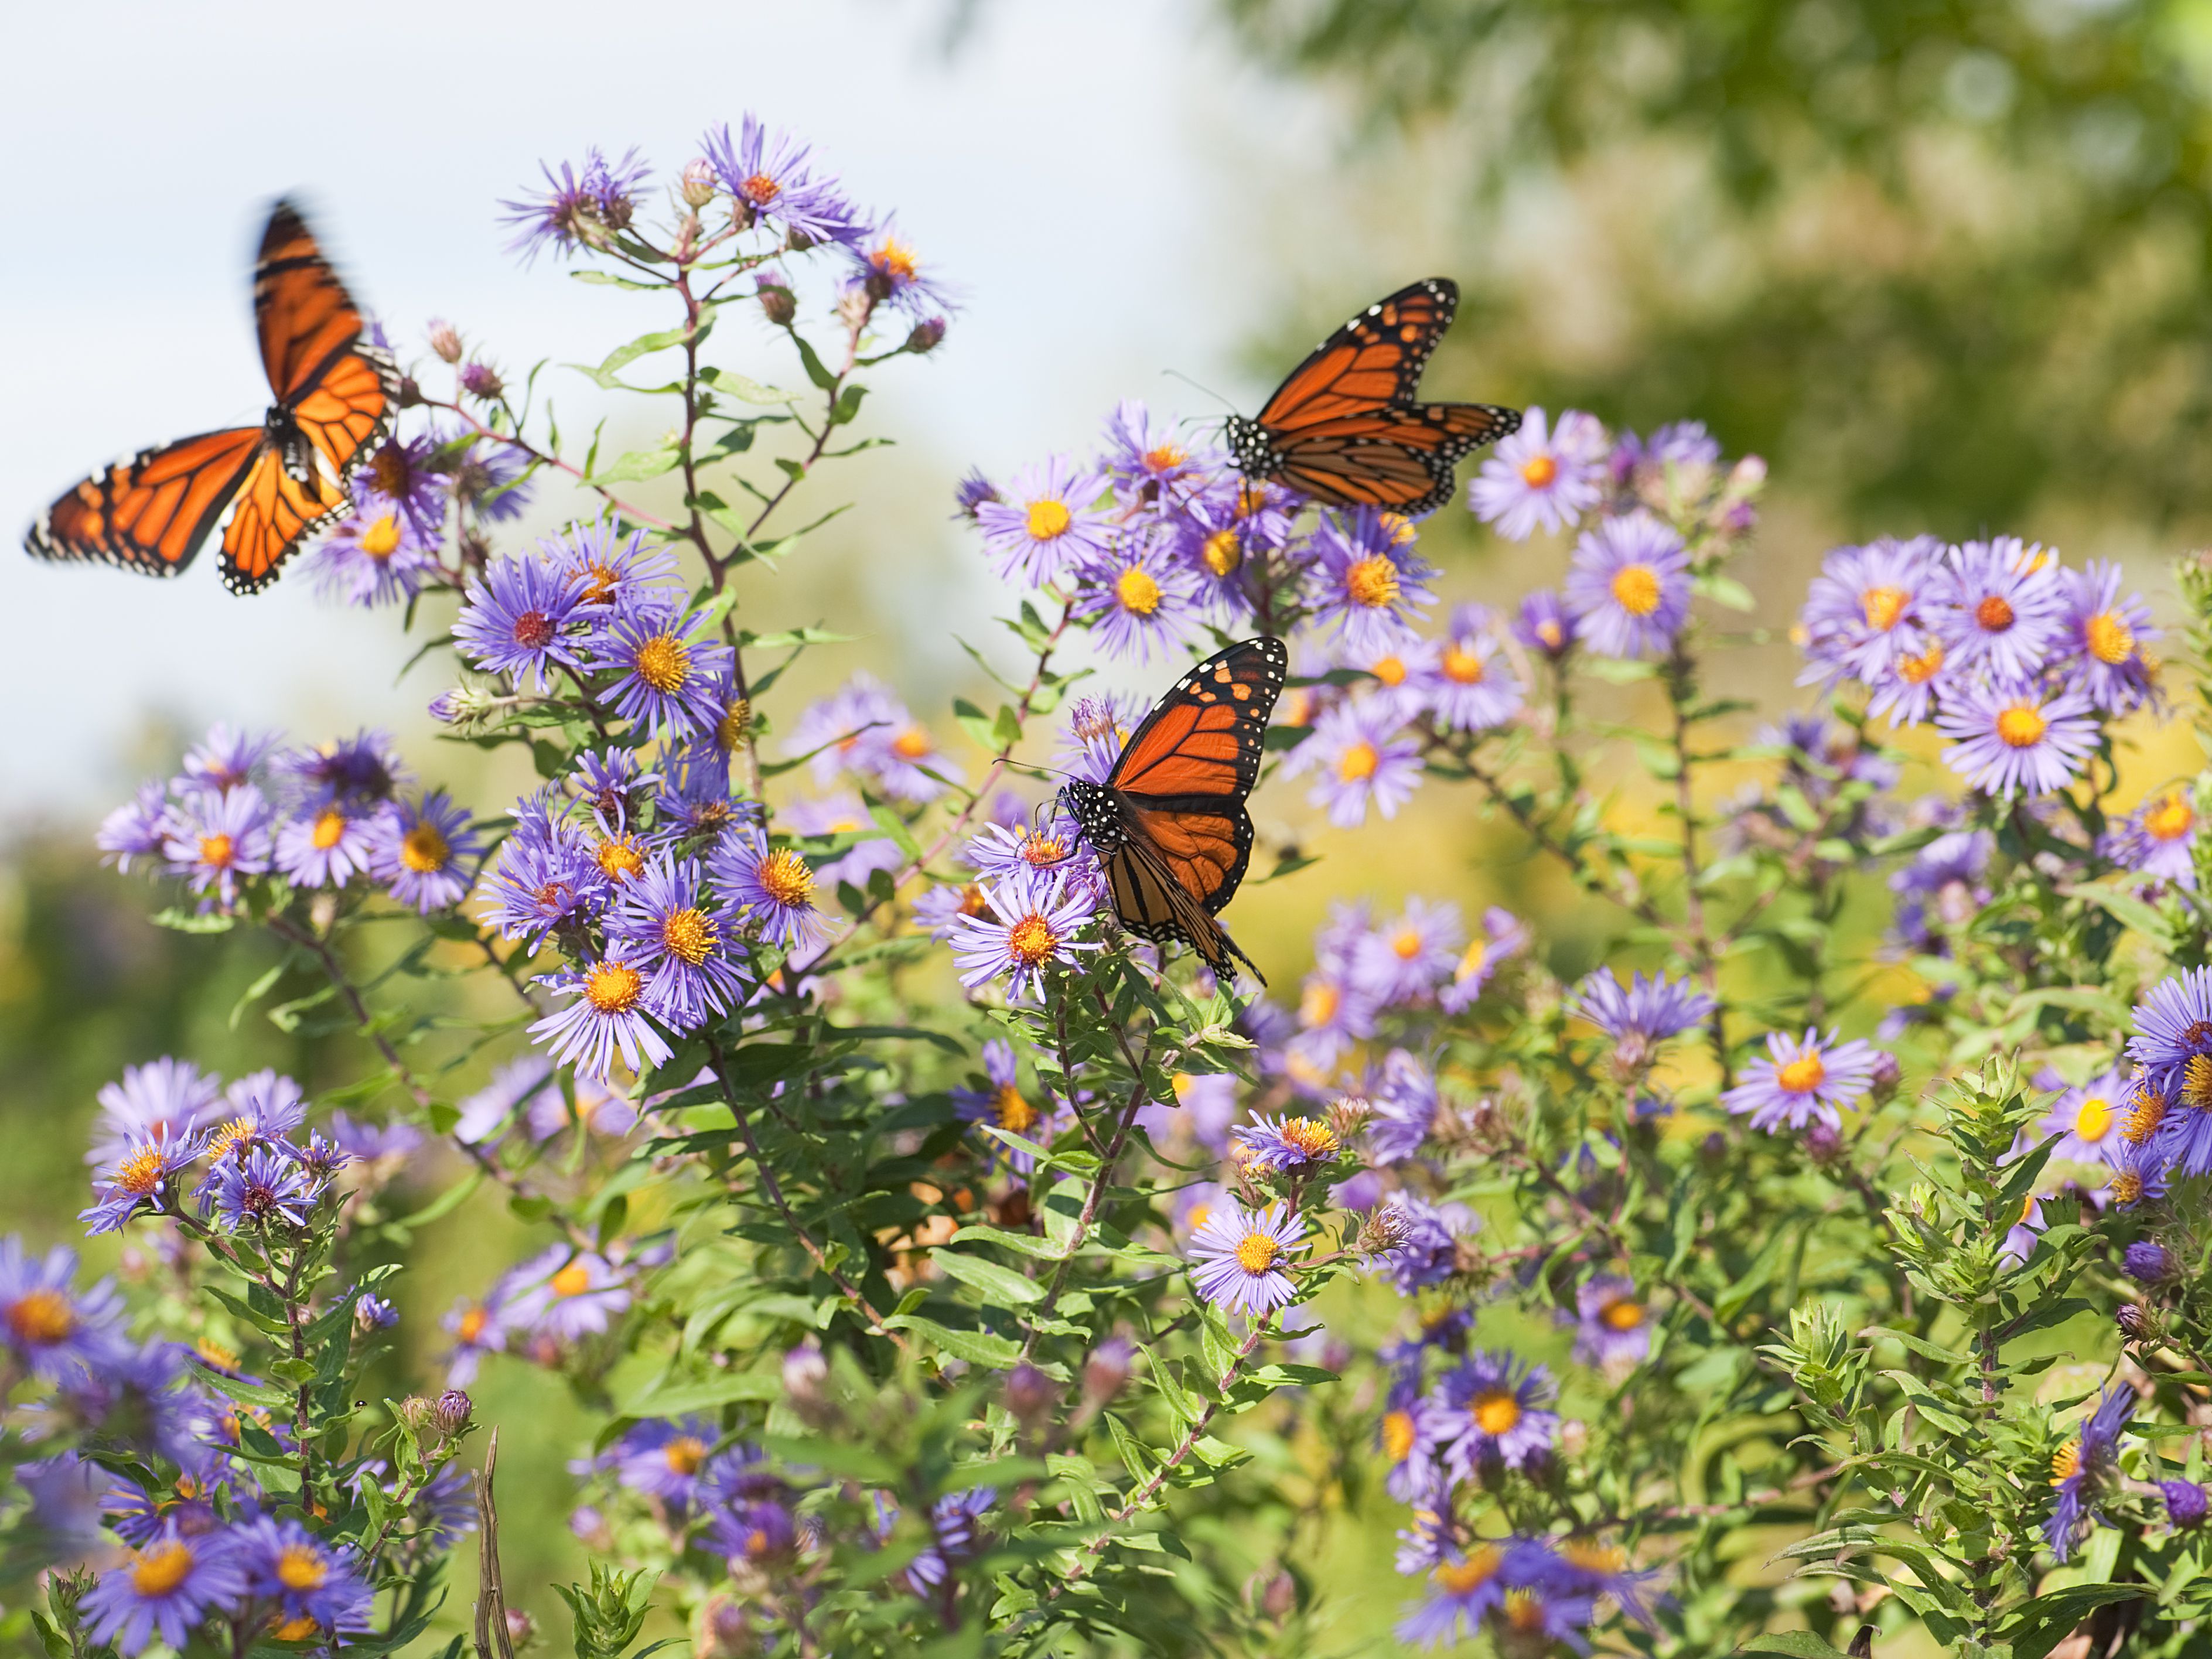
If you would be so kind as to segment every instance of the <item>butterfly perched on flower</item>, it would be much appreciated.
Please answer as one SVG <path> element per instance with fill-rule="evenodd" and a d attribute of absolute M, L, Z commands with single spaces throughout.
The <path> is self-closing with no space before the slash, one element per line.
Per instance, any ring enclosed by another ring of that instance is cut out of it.
<path fill-rule="evenodd" d="M 1103 783 L 1075 781 L 1063 787 L 1061 799 L 1103 864 L 1117 915 L 1126 928 L 1156 943 L 1176 939 L 1194 949 L 1217 974 L 1226 969 L 1232 956 L 1263 976 L 1213 918 L 1236 893 L 1249 863 L 1254 830 L 1244 803 L 1259 775 L 1266 728 L 1285 682 L 1289 656 L 1280 639 L 1262 637 L 1234 644 L 1196 665 L 1162 698 L 1125 744 Z"/>
<path fill-rule="evenodd" d="M 295 206 L 281 200 L 273 208 L 261 245 L 252 289 L 256 330 L 273 401 L 261 426 L 222 428 L 144 450 L 86 479 L 58 499 L 26 536 L 27 551 L 55 561 L 100 560 L 150 574 L 174 575 L 189 565 L 210 534 L 221 524 L 224 582 L 235 592 L 251 593 L 268 583 L 301 541 L 343 516 L 349 506 L 348 480 L 387 433 L 398 394 L 398 370 L 387 351 L 363 338 L 364 320 Z"/>
<path fill-rule="evenodd" d="M 1430 277 L 1373 303 L 1329 337 L 1276 389 L 1256 418 L 1229 417 L 1224 435 L 1237 467 L 1247 476 L 1278 483 L 1328 506 L 1380 507 L 1413 517 L 1439 506 L 1451 494 L 1455 463 L 1473 450 L 1516 430 L 1521 411 L 1484 404 L 1422 402 L 1417 398 L 1421 373 L 1455 313 L 1459 291 L 1449 279 Z"/>

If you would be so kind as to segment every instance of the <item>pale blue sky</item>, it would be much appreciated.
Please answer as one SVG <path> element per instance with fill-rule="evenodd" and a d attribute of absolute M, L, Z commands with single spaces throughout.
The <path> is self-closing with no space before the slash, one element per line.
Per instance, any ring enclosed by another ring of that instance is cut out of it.
<path fill-rule="evenodd" d="M 949 60 L 938 50 L 942 8 L 848 0 L 644 9 L 558 0 L 513 7 L 394 0 L 372 9 L 117 2 L 99 7 L 15 8 L 0 28 L 0 56 L 25 67 L 0 110 L 18 252 L 0 267 L 0 526 L 10 544 L 46 501 L 92 466 L 149 442 L 224 423 L 257 422 L 266 399 L 248 331 L 247 260 L 269 198 L 300 191 L 362 297 L 410 344 L 428 317 L 447 315 L 490 337 L 502 362 L 580 356 L 648 325 L 544 262 L 526 273 L 503 250 L 495 201 L 536 176 L 538 159 L 633 144 L 670 169 L 689 159 L 702 126 L 753 108 L 812 135 L 862 201 L 898 208 L 902 227 L 960 287 L 966 307 L 945 353 L 884 389 L 876 429 L 902 434 L 905 468 L 1008 467 L 1046 447 L 1083 444 L 1115 398 L 1135 392 L 1212 412 L 1199 395 L 1160 378 L 1171 367 L 1245 396 L 1226 356 L 1297 289 L 1270 253 L 1301 245 L 1301 226 L 1260 221 L 1297 197 L 1295 171 L 1326 154 L 1316 111 L 1233 62 L 1194 3 L 990 5 L 969 46 Z M 0 771 L 9 786 L 0 818 L 90 813 L 124 793 L 137 769 L 127 744 L 156 709 L 186 728 L 225 717 L 314 732 L 337 721 L 412 724 L 433 684 L 392 688 L 393 624 L 326 608 L 295 578 L 249 600 L 223 592 L 208 554 L 179 581 L 40 564 L 0 549 L 0 611 L 13 624 L 0 660 Z M 586 415 L 585 384 L 571 376 L 562 406 Z"/>

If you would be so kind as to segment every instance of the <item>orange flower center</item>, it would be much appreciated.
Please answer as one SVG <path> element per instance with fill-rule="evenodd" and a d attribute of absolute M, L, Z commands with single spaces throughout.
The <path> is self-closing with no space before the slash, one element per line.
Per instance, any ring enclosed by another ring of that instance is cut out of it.
<path fill-rule="evenodd" d="M 1115 580 L 1115 590 L 1117 599 L 1125 610 L 1139 617 L 1147 617 L 1158 611 L 1162 598 L 1162 590 L 1154 577 L 1141 568 L 1133 566 L 1124 570 Z"/>
<path fill-rule="evenodd" d="M 1611 579 L 1610 590 L 1616 602 L 1632 616 L 1641 617 L 1652 614 L 1658 607 L 1661 593 L 1657 575 L 1648 565 L 1629 564 L 1621 568 Z"/>
<path fill-rule="evenodd" d="M 2081 1464 L 2081 1445 L 2077 1439 L 2060 1448 L 2052 1456 L 2051 1485 L 2057 1486 L 2078 1473 Z"/>
<path fill-rule="evenodd" d="M 645 860 L 641 853 L 629 837 L 623 836 L 600 843 L 595 849 L 594 858 L 602 873 L 616 882 L 625 881 L 639 874 L 644 868 Z"/>
<path fill-rule="evenodd" d="M 1255 1231 L 1247 1233 L 1236 1247 L 1235 1258 L 1240 1267 L 1249 1274 L 1257 1276 L 1270 1272 L 1280 1251 L 1281 1246 L 1273 1236 Z"/>
<path fill-rule="evenodd" d="M 696 1474 L 706 1458 L 708 1443 L 694 1436 L 678 1436 L 669 1442 L 664 1449 L 665 1461 L 671 1472 L 687 1477 Z"/>
<path fill-rule="evenodd" d="M 915 277 L 918 268 L 917 257 L 910 247 L 895 238 L 887 237 L 876 251 L 872 261 L 878 270 L 902 282 L 910 282 Z"/>
<path fill-rule="evenodd" d="M 2010 629 L 2015 622 L 2015 614 L 2009 602 L 2001 595 L 1991 594 L 1983 599 L 1977 605 L 1974 615 L 1978 625 L 1987 632 L 2002 632 Z"/>
<path fill-rule="evenodd" d="M 1353 562 L 1346 571 L 1344 580 L 1346 594 L 1353 604 L 1364 608 L 1380 608 L 1395 602 L 1400 595 L 1400 583 L 1396 565 L 1389 559 L 1376 554 Z"/>
<path fill-rule="evenodd" d="M 1419 954 L 1425 943 L 1424 936 L 1415 928 L 1407 927 L 1398 931 L 1392 941 L 1393 953 L 1402 961 L 1410 961 Z"/>
<path fill-rule="evenodd" d="M 1386 1414 L 1382 1425 L 1382 1443 L 1386 1454 L 1393 1462 L 1403 1462 L 1413 1449 L 1416 1437 L 1415 1424 L 1412 1413 L 1403 1411 L 1394 1411 Z"/>
<path fill-rule="evenodd" d="M 739 698 L 733 702 L 724 712 L 715 728 L 714 739 L 718 747 L 726 753 L 733 752 L 744 740 L 750 725 L 750 712 L 749 700 Z"/>
<path fill-rule="evenodd" d="M 489 1322 L 489 1312 L 484 1309 L 472 1307 L 464 1311 L 458 1322 L 456 1334 L 462 1342 L 472 1344 L 481 1336 Z"/>
<path fill-rule="evenodd" d="M 1941 670 L 1945 660 L 1944 647 L 1938 641 L 1931 641 L 1923 653 L 1901 655 L 1898 664 L 1900 677 L 1908 684 L 1917 685 L 1925 684 Z"/>
<path fill-rule="evenodd" d="M 1446 678 L 1459 684 L 1479 684 L 1485 679 L 1486 671 L 1481 656 L 1474 652 L 1463 649 L 1455 641 L 1446 646 L 1442 654 L 1441 668 Z"/>
<path fill-rule="evenodd" d="M 1363 739 L 1348 745 L 1338 758 L 1337 768 L 1340 779 L 1347 782 L 1368 779 L 1374 775 L 1379 765 L 1379 753 L 1373 744 Z"/>
<path fill-rule="evenodd" d="M 1226 578 L 1239 568 L 1244 556 L 1241 538 L 1233 529 L 1222 529 L 1210 533 L 1201 545 L 1200 557 L 1207 570 L 1217 578 Z"/>
<path fill-rule="evenodd" d="M 1627 1565 L 1627 1553 L 1620 1545 L 1608 1545 L 1588 1539 L 1576 1539 L 1565 1541 L 1560 1547 L 1560 1554 L 1572 1565 L 1592 1575 L 1608 1576 L 1620 1573 Z"/>
<path fill-rule="evenodd" d="M 1407 670 L 1402 659 L 1395 655 L 1387 655 L 1370 664 L 1369 671 L 1378 682 L 1387 686 L 1395 687 L 1403 684 L 1407 677 Z"/>
<path fill-rule="evenodd" d="M 926 757 L 933 752 L 933 742 L 929 733 L 924 729 L 917 726 L 908 727 L 900 732 L 892 742 L 893 751 L 903 758 L 912 761 Z"/>
<path fill-rule="evenodd" d="M 708 957 L 717 944 L 718 930 L 712 920 L 697 908 L 689 907 L 674 910 L 663 919 L 659 931 L 664 946 L 672 955 L 689 964 L 697 966 Z"/>
<path fill-rule="evenodd" d="M 1026 528 L 1030 538 L 1040 541 L 1053 540 L 1066 532 L 1072 523 L 1072 514 L 1065 503 L 1054 498 L 1030 502 L 1026 514 Z"/>
<path fill-rule="evenodd" d="M 2185 1066 L 2181 1093 L 2184 1103 L 2198 1109 L 2212 1109 L 2212 1056 L 2195 1054 L 2190 1057 Z"/>
<path fill-rule="evenodd" d="M 1602 1306 L 1600 1316 L 1601 1322 L 1614 1331 L 1625 1333 L 1637 1329 L 1644 1322 L 1645 1312 L 1644 1306 L 1634 1300 L 1624 1297 L 1608 1301 Z"/>
<path fill-rule="evenodd" d="M 999 1127 L 1014 1133 L 1024 1133 L 1036 1124 L 1037 1114 L 1015 1085 L 1011 1083 L 1000 1086 L 992 1101 L 992 1109 Z"/>
<path fill-rule="evenodd" d="M 1024 966 L 1036 966 L 1051 957 L 1061 941 L 1046 918 L 1039 913 L 1032 912 L 1020 918 L 1008 931 L 1006 948 L 1010 956 Z"/>
<path fill-rule="evenodd" d="M 1556 459 L 1547 453 L 1538 453 L 1523 462 L 1519 470 L 1524 483 L 1532 489 L 1542 489 L 1552 484 L 1558 477 L 1559 466 Z"/>
<path fill-rule="evenodd" d="M 760 865 L 756 878 L 761 888 L 777 903 L 787 906 L 811 905 L 815 877 L 805 863 L 788 848 L 775 851 Z"/>
<path fill-rule="evenodd" d="M 2027 704 L 2014 704 L 1999 712 L 1996 725 L 1997 735 L 2003 743 L 2014 748 L 2027 748 L 2039 742 L 2048 729 L 2048 723 L 2038 708 Z"/>
<path fill-rule="evenodd" d="M 2118 665 L 2129 660 L 2135 653 L 2136 641 L 2133 630 L 2122 616 L 2107 611 L 2091 617 L 2085 624 L 2085 641 L 2092 654 L 2107 665 Z"/>
<path fill-rule="evenodd" d="M 2186 837 L 2193 830 L 2194 812 L 2186 796 L 2178 790 L 2166 794 L 2143 817 L 2143 828 L 2148 834 L 2159 842 L 2171 842 Z"/>
<path fill-rule="evenodd" d="M 1173 443 L 1166 443 L 1146 451 L 1142 457 L 1142 464 L 1149 471 L 1164 472 L 1182 465 L 1187 459 L 1186 451 Z"/>
<path fill-rule="evenodd" d="M 1317 981 L 1305 987 L 1301 1001 L 1300 1016 L 1302 1024 L 1310 1029 L 1325 1025 L 1334 1018 L 1340 1002 L 1340 992 L 1335 985 L 1327 981 Z"/>
<path fill-rule="evenodd" d="M 317 816 L 311 829 L 310 840 L 314 849 L 326 851 L 335 847 L 342 838 L 347 822 L 343 814 L 333 809 L 327 809 Z"/>
<path fill-rule="evenodd" d="M 111 1178 L 115 1185 L 137 1197 L 149 1196 L 159 1188 L 164 1174 L 163 1160 L 158 1150 L 149 1147 L 139 1150 L 120 1162 L 116 1167 Z"/>
<path fill-rule="evenodd" d="M 2091 1097 L 2082 1101 L 2077 1111 L 2073 1131 L 2077 1139 L 2093 1145 L 2100 1142 L 2110 1131 L 2115 1121 L 2115 1112 L 2110 1103 L 2100 1097 Z"/>
<path fill-rule="evenodd" d="M 1894 627 L 1903 614 L 1910 597 L 1905 589 L 1886 585 L 1868 588 L 1861 596 L 1862 611 L 1868 626 L 1876 631 L 1886 632 Z"/>
<path fill-rule="evenodd" d="M 1820 1054 L 1809 1054 L 1780 1066 L 1776 1074 L 1777 1084 L 1785 1091 L 1795 1094 L 1808 1092 L 1820 1086 L 1826 1079 L 1825 1065 Z"/>
<path fill-rule="evenodd" d="M 452 849 L 447 838 L 435 824 L 426 821 L 416 824 L 406 832 L 401 842 L 400 861 L 411 872 L 426 874 L 437 872 L 446 868 L 452 860 Z"/>
<path fill-rule="evenodd" d="M 663 631 L 650 637 L 637 649 L 636 672 L 649 688 L 664 695 L 674 692 L 684 685 L 690 672 L 690 658 L 687 646 L 675 635 Z"/>
<path fill-rule="evenodd" d="M 50 1287 L 30 1290 L 7 1310 L 7 1324 L 17 1338 L 25 1344 L 50 1344 L 60 1342 L 70 1335 L 77 1325 L 76 1312 L 65 1296 Z"/>
<path fill-rule="evenodd" d="M 642 988 L 642 977 L 634 967 L 618 962 L 603 962 L 594 964 L 586 975 L 583 994 L 594 1010 L 605 1014 L 628 1013 L 636 1004 Z"/>
<path fill-rule="evenodd" d="M 180 1540 L 166 1540 L 136 1555 L 131 1571 L 131 1588 L 141 1598 L 152 1599 L 169 1595 L 179 1587 L 195 1566 L 195 1557 L 190 1547 Z"/>
<path fill-rule="evenodd" d="M 400 530 L 395 515 L 386 513 L 373 522 L 359 536 L 358 545 L 363 554 L 380 562 L 388 560 L 397 550 L 400 540 Z"/>
<path fill-rule="evenodd" d="M 1516 1427 L 1522 1415 L 1522 1407 L 1513 1392 L 1494 1389 L 1477 1395 L 1470 1403 L 1469 1411 L 1480 1431 L 1492 1436 L 1503 1435 Z"/>
<path fill-rule="evenodd" d="M 198 837 L 199 857 L 203 863 L 217 869 L 228 868 L 233 862 L 235 855 L 233 839 L 229 835 L 219 833 Z"/>
<path fill-rule="evenodd" d="M 549 1282 L 550 1287 L 557 1296 L 565 1298 L 579 1295 L 590 1288 L 591 1282 L 589 1271 L 580 1260 L 569 1263 L 553 1275 Z"/>
<path fill-rule="evenodd" d="M 1502 1565 L 1504 1553 L 1493 1545 L 1481 1545 L 1472 1550 L 1462 1561 L 1441 1563 L 1432 1570 L 1432 1580 L 1448 1595 L 1464 1597 L 1493 1577 Z"/>
<path fill-rule="evenodd" d="M 294 1544 L 284 1547 L 279 1555 L 276 1569 L 276 1577 L 287 1589 L 295 1591 L 307 1591 L 322 1588 L 328 1577 L 328 1565 L 319 1552 L 307 1545 Z"/>
<path fill-rule="evenodd" d="M 782 192 L 782 186 L 774 179 L 765 173 L 757 173 L 747 177 L 741 185 L 741 193 L 755 206 L 766 206 L 773 203 Z"/>

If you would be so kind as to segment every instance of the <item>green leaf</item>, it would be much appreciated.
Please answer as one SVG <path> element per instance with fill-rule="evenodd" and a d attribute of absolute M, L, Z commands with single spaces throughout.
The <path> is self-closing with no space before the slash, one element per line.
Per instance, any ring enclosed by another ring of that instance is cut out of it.
<path fill-rule="evenodd" d="M 838 378 L 828 369 L 811 343 L 794 331 L 792 337 L 809 379 L 817 389 L 827 392 L 836 387 Z"/>
<path fill-rule="evenodd" d="M 149 917 L 154 925 L 185 933 L 208 934 L 229 931 L 234 926 L 235 917 L 219 914 L 204 915 L 175 907 L 168 907 L 155 912 Z"/>
<path fill-rule="evenodd" d="M 635 390 L 621 381 L 617 372 L 639 358 L 659 351 L 682 346 L 690 330 L 681 327 L 641 336 L 613 351 L 595 368 L 579 364 L 564 365 L 593 380 L 602 389 Z M 711 313 L 698 326 L 696 339 L 703 342 L 713 328 Z"/>
<path fill-rule="evenodd" d="M 594 485 L 650 479 L 665 475 L 681 464 L 681 452 L 673 445 L 664 445 L 653 449 L 625 452 L 603 470 L 594 472 L 586 482 Z"/>
<path fill-rule="evenodd" d="M 728 369 L 709 368 L 702 370 L 700 377 L 716 390 L 749 404 L 763 406 L 787 405 L 795 401 L 795 395 L 754 380 Z"/>
<path fill-rule="evenodd" d="M 1014 1233 L 986 1224 L 975 1224 L 961 1228 L 950 1242 L 955 1243 L 969 1241 L 994 1243 L 1042 1260 L 1058 1261 L 1066 1258 L 1065 1249 L 1045 1239 L 1025 1234 Z"/>
<path fill-rule="evenodd" d="M 996 1305 L 1025 1304 L 1042 1299 L 1046 1287 L 1008 1267 L 979 1256 L 966 1255 L 940 1247 L 931 1251 L 932 1260 L 949 1276 L 983 1292 Z"/>
<path fill-rule="evenodd" d="M 2114 884 L 2091 881 L 2061 889 L 2067 896 L 2089 901 L 2157 948 L 2163 954 L 2171 955 L 2176 944 L 2171 928 L 2156 909 L 2139 897 Z"/>
<path fill-rule="evenodd" d="M 257 978 L 242 994 L 232 1010 L 228 1020 L 229 1030 L 236 1031 L 243 1017 L 249 1007 L 272 989 L 286 970 L 287 963 L 281 961 Z"/>
<path fill-rule="evenodd" d="M 904 1328 L 925 1338 L 939 1349 L 969 1364 L 995 1370 L 1009 1370 L 1021 1359 L 1021 1346 L 1007 1339 L 985 1331 L 954 1329 L 916 1315 L 889 1316 L 884 1322 L 886 1328 Z"/>
<path fill-rule="evenodd" d="M 1792 1656 L 1794 1659 L 1848 1659 L 1844 1650 L 1838 1649 L 1822 1638 L 1808 1632 L 1784 1632 L 1757 1636 L 1734 1651 L 1741 1655 L 1771 1654 Z"/>
<path fill-rule="evenodd" d="M 782 1398 L 783 1389 L 780 1373 L 732 1372 L 692 1381 L 658 1380 L 640 1394 L 619 1404 L 620 1413 L 625 1416 L 674 1418 L 710 1410 L 735 1401 L 771 1401 Z"/>

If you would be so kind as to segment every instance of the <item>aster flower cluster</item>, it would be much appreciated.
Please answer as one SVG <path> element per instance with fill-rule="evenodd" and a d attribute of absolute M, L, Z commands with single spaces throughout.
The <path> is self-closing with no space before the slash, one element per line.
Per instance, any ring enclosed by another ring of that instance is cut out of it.
<path fill-rule="evenodd" d="M 219 725 L 185 754 L 180 772 L 166 782 L 151 781 L 103 821 L 95 837 L 103 854 L 124 871 L 135 862 L 184 882 L 203 913 L 230 913 L 258 892 L 280 908 L 288 894 L 326 890 L 357 896 L 374 887 L 397 903 L 425 915 L 450 908 L 466 893 L 482 844 L 467 812 L 442 791 L 405 788 L 411 775 L 386 734 L 370 731 L 313 748 L 289 748 L 279 735 Z"/>

